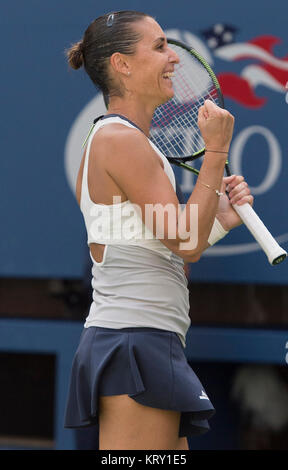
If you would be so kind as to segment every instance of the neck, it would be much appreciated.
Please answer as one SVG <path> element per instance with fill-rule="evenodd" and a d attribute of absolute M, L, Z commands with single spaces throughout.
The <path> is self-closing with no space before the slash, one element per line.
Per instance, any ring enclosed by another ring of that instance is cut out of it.
<path fill-rule="evenodd" d="M 146 106 L 141 103 L 130 100 L 123 99 L 118 97 L 111 97 L 108 108 L 108 114 L 120 114 L 136 124 L 145 134 L 148 138 L 149 135 L 151 123 L 155 108 L 147 105 Z"/>

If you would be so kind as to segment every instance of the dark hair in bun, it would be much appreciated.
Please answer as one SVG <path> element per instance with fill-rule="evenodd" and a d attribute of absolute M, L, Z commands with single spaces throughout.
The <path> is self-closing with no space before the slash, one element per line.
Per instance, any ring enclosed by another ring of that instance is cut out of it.
<path fill-rule="evenodd" d="M 85 31 L 84 36 L 82 40 L 72 45 L 70 49 L 66 52 L 69 64 L 74 69 L 78 69 L 83 65 L 92 82 L 106 95 L 111 94 L 112 89 L 114 94 L 119 94 L 119 90 L 113 90 L 113 83 L 108 73 L 108 69 L 109 59 L 113 53 L 117 52 L 129 55 L 134 54 L 136 44 L 141 38 L 140 34 L 132 27 L 133 23 L 141 20 L 150 15 L 135 11 L 120 11 L 106 14 L 94 20 Z"/>
<path fill-rule="evenodd" d="M 83 65 L 84 61 L 82 50 L 83 45 L 82 41 L 79 41 L 71 46 L 71 47 L 67 52 L 67 56 L 69 65 L 74 69 L 78 69 Z"/>

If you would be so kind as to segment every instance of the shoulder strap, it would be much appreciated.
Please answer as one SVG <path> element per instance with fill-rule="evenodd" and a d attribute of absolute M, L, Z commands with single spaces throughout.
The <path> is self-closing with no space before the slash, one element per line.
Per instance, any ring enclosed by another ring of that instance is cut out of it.
<path fill-rule="evenodd" d="M 109 114 L 111 115 L 100 116 L 94 119 L 93 123 L 85 140 L 83 144 L 84 147 L 88 142 L 85 158 L 83 170 L 81 192 L 81 196 L 80 207 L 82 210 L 82 204 L 84 201 L 88 201 L 93 204 L 93 202 L 90 197 L 88 185 L 88 169 L 90 150 L 92 141 L 95 134 L 97 130 L 107 124 L 116 123 L 120 123 L 132 128 L 136 128 L 141 130 L 138 126 L 133 123 L 123 116 L 116 114 Z"/>

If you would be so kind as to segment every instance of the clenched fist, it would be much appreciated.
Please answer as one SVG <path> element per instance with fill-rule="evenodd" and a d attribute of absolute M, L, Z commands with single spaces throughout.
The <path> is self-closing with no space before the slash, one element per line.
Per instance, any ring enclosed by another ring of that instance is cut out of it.
<path fill-rule="evenodd" d="M 202 107 L 199 108 L 198 117 L 198 125 L 200 130 L 207 150 L 211 149 L 224 152 L 228 152 L 233 133 L 234 123 L 234 118 L 228 111 L 221 108 L 211 101 L 207 99 Z"/>

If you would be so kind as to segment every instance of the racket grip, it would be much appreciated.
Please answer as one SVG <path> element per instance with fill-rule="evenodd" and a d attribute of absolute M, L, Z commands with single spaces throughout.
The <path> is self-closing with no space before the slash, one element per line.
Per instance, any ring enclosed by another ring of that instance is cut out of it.
<path fill-rule="evenodd" d="M 253 209 L 250 204 L 246 203 L 246 204 L 240 206 L 235 204 L 233 207 L 242 220 L 261 247 L 266 254 L 271 265 L 275 265 L 281 263 L 287 256 L 287 252 L 283 250 L 271 234 L 267 228 Z"/>

